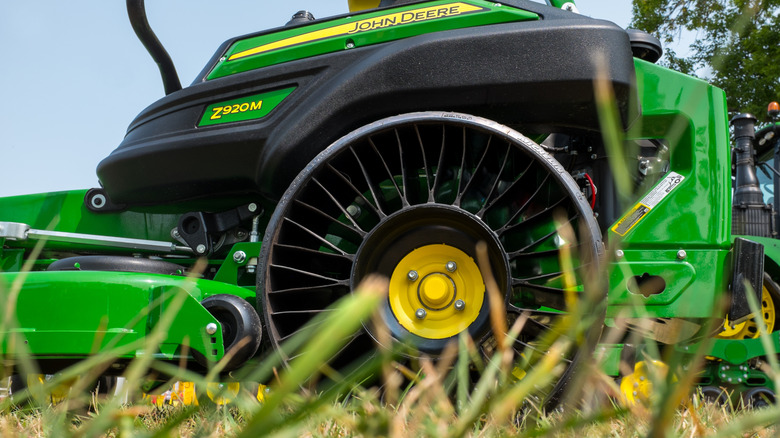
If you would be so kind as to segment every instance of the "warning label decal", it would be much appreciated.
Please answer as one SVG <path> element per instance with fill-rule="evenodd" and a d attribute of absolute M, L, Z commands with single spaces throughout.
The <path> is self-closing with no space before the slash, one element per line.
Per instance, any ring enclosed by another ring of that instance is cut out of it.
<path fill-rule="evenodd" d="M 642 220 L 648 214 L 650 210 L 656 206 L 683 181 L 685 177 L 675 172 L 669 172 L 651 191 L 612 227 L 612 231 L 623 236 Z"/>

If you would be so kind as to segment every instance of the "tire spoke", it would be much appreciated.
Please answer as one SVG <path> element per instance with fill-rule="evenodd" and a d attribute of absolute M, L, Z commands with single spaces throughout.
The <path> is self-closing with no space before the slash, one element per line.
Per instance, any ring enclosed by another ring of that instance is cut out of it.
<path fill-rule="evenodd" d="M 353 226 L 349 229 L 362 237 L 367 233 L 356 223 L 352 217 L 336 198 L 315 178 L 313 178 L 313 182 L 319 186 L 333 202 L 336 207 L 341 211 L 343 217 L 345 217 Z M 316 210 L 320 214 L 333 222 L 343 225 L 345 225 L 337 219 L 330 216 L 319 210 L 307 205 L 310 208 Z M 303 204 L 302 201 L 295 200 L 300 203 Z"/>
<path fill-rule="evenodd" d="M 387 176 L 389 180 L 392 184 L 399 198 L 402 202 L 406 202 L 405 197 L 403 194 L 396 181 L 393 173 L 390 169 L 386 161 L 371 138 L 368 139 L 368 140 L 371 147 L 381 163 L 386 172 Z M 408 207 L 408 202 L 406 204 Z"/>
<path fill-rule="evenodd" d="M 419 130 L 419 126 L 415 123 L 414 128 L 415 134 L 419 145 L 423 163 L 423 169 L 425 173 L 427 192 L 427 202 L 430 203 L 434 202 L 432 180 L 432 169 L 428 166 L 425 147 Z"/>
<path fill-rule="evenodd" d="M 300 200 L 293 201 L 298 205 L 320 217 L 324 220 L 342 229 L 342 230 L 355 234 L 359 241 L 366 234 L 352 219 L 345 209 L 344 212 L 345 216 L 349 219 L 353 226 L 351 226 L 333 217 L 319 209 Z"/>
<path fill-rule="evenodd" d="M 314 232 L 306 227 L 294 221 L 289 218 L 284 218 L 285 221 L 290 223 L 296 226 L 309 235 L 331 249 L 342 255 L 347 255 L 347 253 L 323 237 L 319 236 L 316 232 Z"/>
<path fill-rule="evenodd" d="M 357 187 L 354 186 L 342 173 L 336 169 L 328 162 L 327 168 L 354 191 L 355 194 L 364 201 L 365 205 L 369 206 L 375 214 L 379 217 L 383 217 L 386 215 L 381 212 L 381 207 L 374 207 L 374 206 Z M 370 181 L 368 186 L 371 188 Z M 377 201 L 377 205 L 379 204 Z M 372 192 L 373 195 L 373 189 Z"/>

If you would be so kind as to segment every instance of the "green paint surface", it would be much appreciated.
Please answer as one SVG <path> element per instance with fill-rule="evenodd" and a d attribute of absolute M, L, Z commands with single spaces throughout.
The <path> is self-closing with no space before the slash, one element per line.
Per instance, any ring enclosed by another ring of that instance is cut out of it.
<path fill-rule="evenodd" d="M 502 23 L 535 20 L 540 19 L 537 14 L 497 3 L 480 0 L 448 1 L 440 0 L 344 17 L 295 28 L 242 39 L 233 43 L 208 75 L 209 80 L 299 59 L 387 42 L 435 32 Z M 251 55 L 235 58 L 238 54 L 257 49 L 261 47 L 270 48 Z"/>

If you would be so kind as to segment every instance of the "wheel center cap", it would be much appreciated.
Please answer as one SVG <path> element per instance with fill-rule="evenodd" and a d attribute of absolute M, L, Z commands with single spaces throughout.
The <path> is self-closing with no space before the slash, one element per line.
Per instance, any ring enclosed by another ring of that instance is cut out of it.
<path fill-rule="evenodd" d="M 401 326 L 413 334 L 426 339 L 443 339 L 452 337 L 467 329 L 482 315 L 485 296 L 485 285 L 480 271 L 473 258 L 458 248 L 445 244 L 428 244 L 415 249 L 406 254 L 396 265 L 391 276 L 388 299 L 392 316 Z"/>
<path fill-rule="evenodd" d="M 429 307 L 438 309 L 452 301 L 454 297 L 454 284 L 446 275 L 439 273 L 434 273 L 424 278 L 421 282 L 419 290 L 421 301 Z"/>

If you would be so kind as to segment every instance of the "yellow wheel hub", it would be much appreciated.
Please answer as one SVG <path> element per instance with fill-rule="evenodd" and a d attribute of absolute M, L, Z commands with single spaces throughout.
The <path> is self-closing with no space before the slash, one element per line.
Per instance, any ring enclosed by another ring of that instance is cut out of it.
<path fill-rule="evenodd" d="M 733 325 L 726 319 L 722 330 L 717 336 L 717 338 L 738 340 L 739 339 L 753 339 L 758 338 L 760 334 L 755 317 L 741 323 Z M 775 306 L 772 298 L 766 286 L 763 286 L 762 292 L 761 311 L 761 316 L 766 326 L 769 333 L 773 332 L 776 316 Z"/>
<path fill-rule="evenodd" d="M 668 371 L 668 367 L 665 363 L 655 360 L 648 361 L 639 361 L 635 363 L 634 372 L 623 377 L 620 384 L 620 388 L 625 400 L 629 404 L 644 403 L 648 402 L 653 394 L 653 385 L 652 381 L 665 378 Z M 653 376 L 656 379 L 651 379 L 651 373 Z"/>
<path fill-rule="evenodd" d="M 392 312 L 400 324 L 410 332 L 418 336 L 430 339 L 443 339 L 454 336 L 468 328 L 478 317 L 485 298 L 485 288 L 482 276 L 474 260 L 460 249 L 444 244 L 431 244 L 413 250 L 402 259 L 393 271 L 390 282 L 389 301 Z"/>
<path fill-rule="evenodd" d="M 235 401 L 238 395 L 240 388 L 239 382 L 218 383 L 214 382 L 209 382 L 207 385 L 206 390 L 208 398 L 217 405 L 226 405 Z"/>

